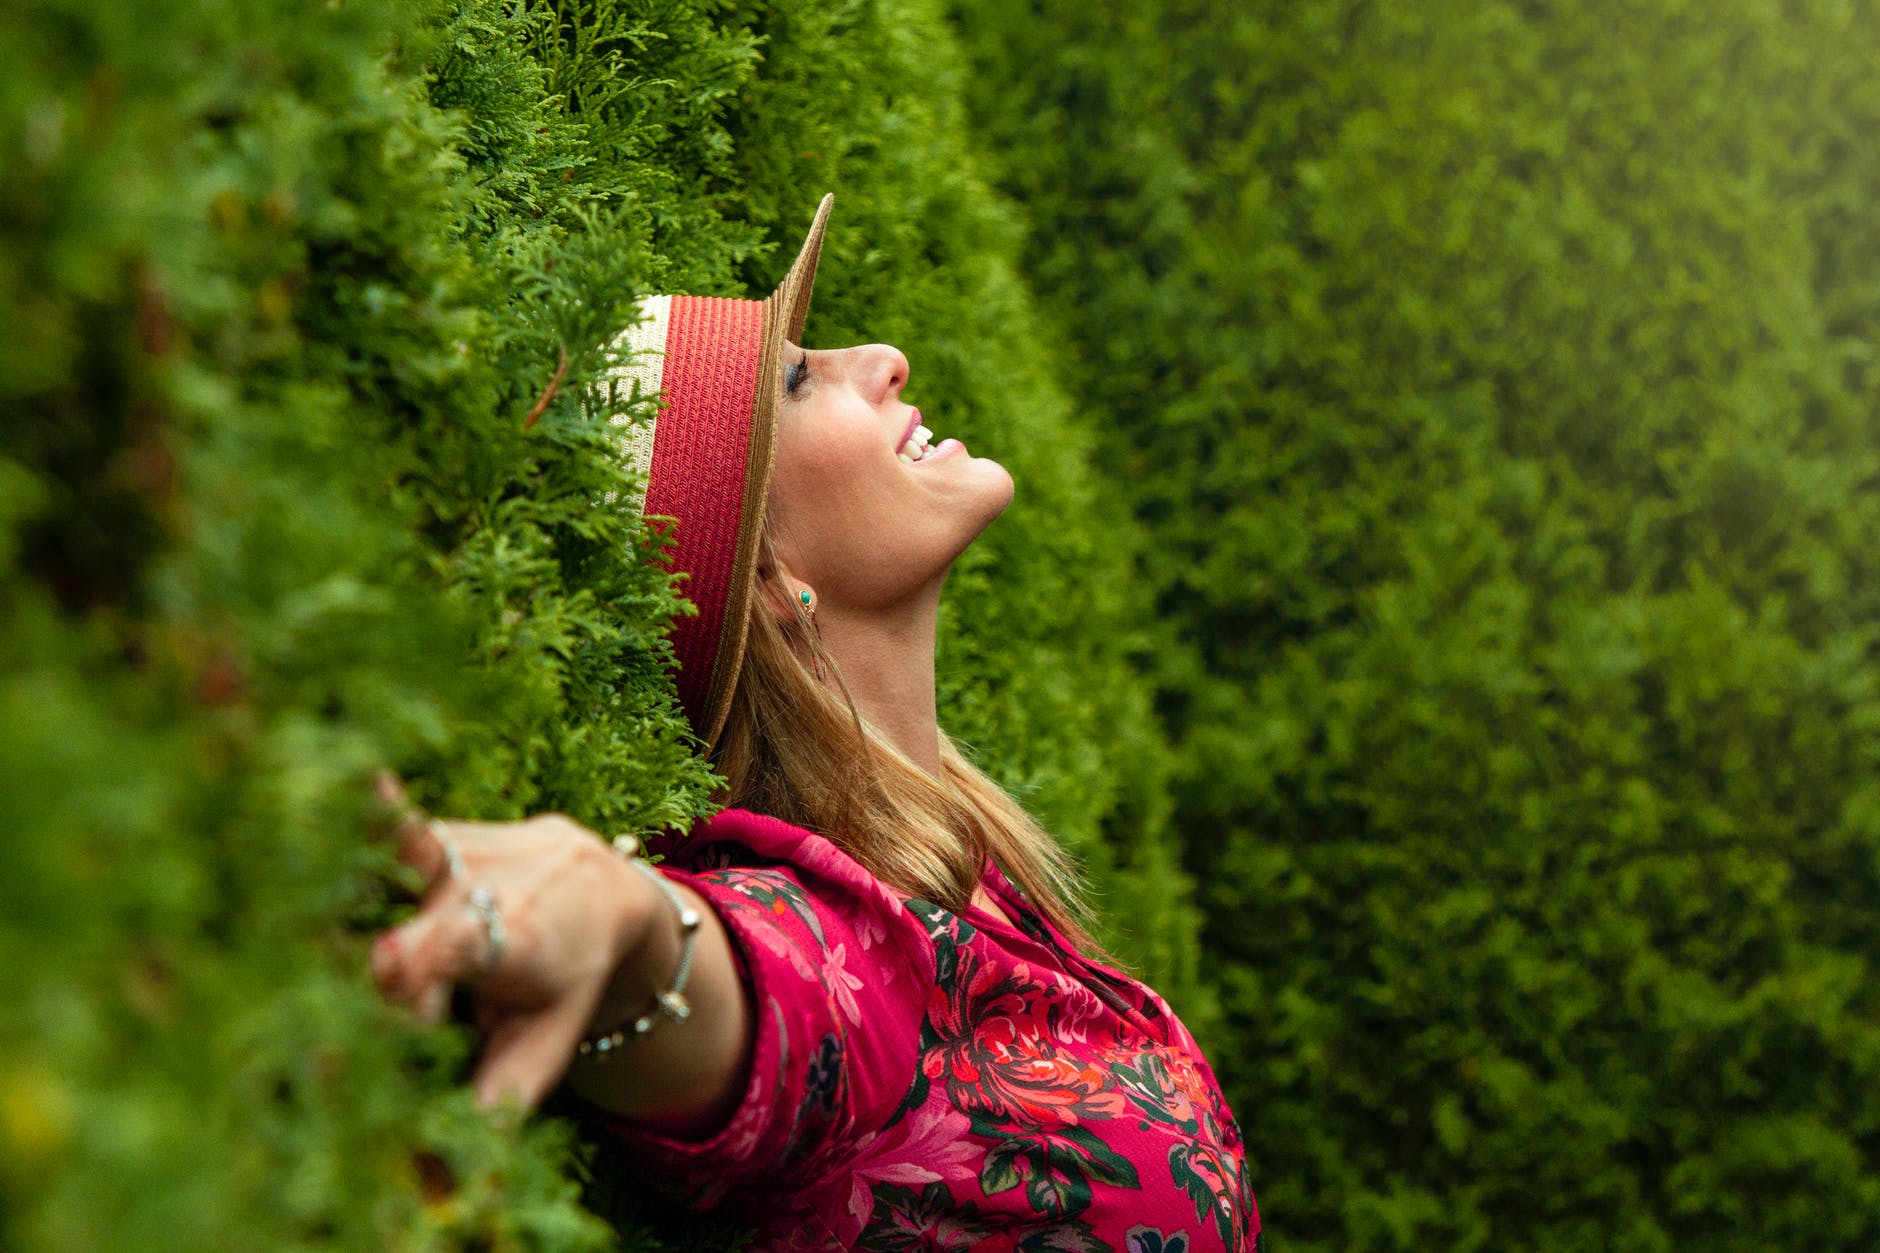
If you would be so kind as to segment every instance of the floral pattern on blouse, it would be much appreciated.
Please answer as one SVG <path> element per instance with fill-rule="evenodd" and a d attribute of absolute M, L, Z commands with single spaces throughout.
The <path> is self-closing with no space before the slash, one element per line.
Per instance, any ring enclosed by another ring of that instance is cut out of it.
<path fill-rule="evenodd" d="M 975 908 L 962 915 L 892 892 L 826 839 L 773 819 L 730 809 L 679 846 L 662 869 L 709 900 L 730 932 L 757 1013 L 752 1070 L 743 1101 L 723 1129 L 701 1141 L 658 1135 L 621 1120 L 609 1124 L 622 1143 L 701 1209 L 730 1205 L 758 1231 L 757 1253 L 833 1250 L 1028 1253 L 1251 1253 L 1260 1249 L 1258 1212 L 1246 1176 L 1240 1132 L 1197 1045 L 1159 996 L 1121 973 L 1081 957 L 990 864 L 983 885 L 1017 926 Z"/>

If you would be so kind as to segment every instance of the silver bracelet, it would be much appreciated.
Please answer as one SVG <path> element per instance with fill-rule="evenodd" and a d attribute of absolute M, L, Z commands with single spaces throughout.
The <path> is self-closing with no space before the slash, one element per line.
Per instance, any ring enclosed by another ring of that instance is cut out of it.
<path fill-rule="evenodd" d="M 696 935 L 702 919 L 699 912 L 685 903 L 667 879 L 646 862 L 637 858 L 638 842 L 629 835 L 614 840 L 615 847 L 653 881 L 673 908 L 681 927 L 682 946 L 671 987 L 655 993 L 652 1004 L 625 1026 L 606 1033 L 585 1038 L 576 1046 L 577 1057 L 604 1059 L 630 1042 L 643 1038 L 664 1020 L 682 1022 L 690 1016 L 691 1007 L 684 993 L 692 967 Z"/>

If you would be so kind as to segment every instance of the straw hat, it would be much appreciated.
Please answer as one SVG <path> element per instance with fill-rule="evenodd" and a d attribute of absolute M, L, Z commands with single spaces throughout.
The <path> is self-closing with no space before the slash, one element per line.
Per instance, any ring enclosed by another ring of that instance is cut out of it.
<path fill-rule="evenodd" d="M 622 429 L 622 447 L 645 489 L 639 503 L 643 516 L 677 519 L 668 568 L 690 576 L 683 590 L 699 611 L 696 616 L 675 618 L 671 638 L 678 664 L 677 683 L 681 703 L 694 730 L 710 747 L 726 720 L 745 645 L 756 559 L 775 448 L 784 341 L 801 341 L 832 196 L 823 197 L 798 256 L 776 291 L 764 301 L 672 295 L 641 300 L 642 319 L 622 332 L 609 351 L 615 364 L 606 379 L 612 396 L 623 402 L 635 394 L 661 393 L 662 405 L 651 423 L 616 412 L 609 420 Z"/>

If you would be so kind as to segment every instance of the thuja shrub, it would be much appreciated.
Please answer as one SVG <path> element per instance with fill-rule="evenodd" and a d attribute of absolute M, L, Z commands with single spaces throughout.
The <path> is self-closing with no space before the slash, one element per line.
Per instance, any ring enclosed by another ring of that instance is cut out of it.
<path fill-rule="evenodd" d="M 412 23 L 402 6 L 362 4 L 288 12 L 267 4 L 40 7 L 9 22 L 0 253 L 10 345 L 0 377 L 9 415 L 0 443 L 6 481 L 4 692 L 4 1018 L 4 1223 L 12 1247 L 607 1247 L 614 1237 L 576 1203 L 565 1126 L 508 1129 L 476 1113 L 454 1082 L 465 1050 L 458 1032 L 423 1032 L 377 1003 L 363 974 L 363 937 L 386 922 L 390 857 L 362 822 L 363 781 L 373 765 L 397 764 L 436 809 L 506 816 L 558 804 L 605 830 L 679 822 L 699 812 L 706 786 L 660 674 L 661 625 L 677 605 L 640 521 L 600 505 L 622 474 L 600 430 L 570 403 L 651 266 L 646 233 L 612 208 L 632 192 L 573 183 L 582 136 L 526 56 L 527 18 L 474 4 Z"/>
<path fill-rule="evenodd" d="M 925 6 L 353 4 L 290 11 L 245 0 L 129 7 L 64 3 L 9 15 L 0 49 L 0 392 L 0 823 L 0 1229 L 9 1248 L 653 1248 L 658 1242 L 605 1185 L 589 1195 L 611 1226 L 576 1203 L 584 1160 L 608 1177 L 616 1164 L 559 1120 L 491 1121 L 458 1086 L 470 1044 L 458 1029 L 424 1030 L 376 1002 L 364 974 L 365 940 L 398 911 L 391 853 L 367 832 L 364 779 L 389 763 L 432 810 L 497 819 L 560 808 L 603 832 L 687 824 L 706 811 L 711 782 L 673 708 L 662 635 L 679 593 L 655 567 L 659 535 L 605 503 L 624 473 L 590 400 L 603 346 L 644 291 L 758 292 L 770 285 L 821 191 L 838 191 L 840 223 L 818 298 L 817 339 L 898 338 L 941 430 L 995 446 L 1021 479 L 1020 503 L 960 575 L 946 612 L 947 721 L 1080 850 L 1119 909 L 1109 936 L 1177 993 L 1194 986 L 1194 923 L 1165 823 L 1165 760 L 1133 662 L 1128 522 L 1104 516 L 1098 481 L 1011 262 L 1020 240 L 958 133 L 959 62 L 946 30 Z M 725 1247 L 736 1235 L 677 1221 L 668 1247 Z"/>
<path fill-rule="evenodd" d="M 1875 581 L 1880 236 L 1862 211 L 1880 180 L 1873 15 L 1862 5 L 1380 6 L 1335 1 L 1293 6 L 954 5 L 980 75 L 1010 88 L 969 98 L 1002 153 L 1002 184 L 1035 218 L 1026 264 L 1044 309 L 1090 366 L 1078 403 L 1107 435 L 1104 460 L 1160 545 L 1143 571 L 1187 647 L 1166 650 L 1160 704 L 1181 750 L 1175 822 L 1201 879 L 1231 1043 L 1221 1055 L 1270 1227 L 1298 1249 L 1867 1249 L 1880 1237 L 1880 1010 L 1871 976 L 1880 805 Z"/>

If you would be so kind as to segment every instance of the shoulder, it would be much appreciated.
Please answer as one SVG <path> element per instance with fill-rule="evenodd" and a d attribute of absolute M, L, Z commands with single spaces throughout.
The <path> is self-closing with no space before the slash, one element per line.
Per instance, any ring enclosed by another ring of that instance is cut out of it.
<path fill-rule="evenodd" d="M 653 844 L 655 851 L 663 852 L 669 865 L 703 876 L 729 870 L 777 867 L 792 869 L 829 886 L 879 902 L 886 908 L 899 909 L 904 898 L 864 867 L 828 837 L 781 820 L 747 810 L 725 808 L 688 835 Z"/>
<path fill-rule="evenodd" d="M 703 872 L 716 866 L 760 862 L 796 864 L 826 868 L 840 877 L 873 880 L 872 876 L 826 836 L 782 820 L 745 809 L 729 808 L 721 810 L 687 834 L 661 836 L 649 842 L 652 850 L 678 866 Z"/>
<path fill-rule="evenodd" d="M 666 845 L 666 864 L 705 891 L 722 913 L 768 912 L 774 921 L 795 920 L 801 941 L 856 967 L 870 967 L 897 983 L 903 971 L 931 979 L 935 960 L 925 919 L 910 910 L 910 901 L 874 875 L 827 837 L 775 818 L 739 809 L 726 809 L 682 839 Z"/>

